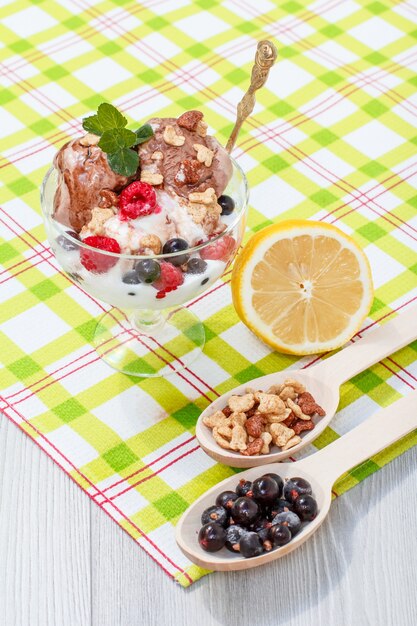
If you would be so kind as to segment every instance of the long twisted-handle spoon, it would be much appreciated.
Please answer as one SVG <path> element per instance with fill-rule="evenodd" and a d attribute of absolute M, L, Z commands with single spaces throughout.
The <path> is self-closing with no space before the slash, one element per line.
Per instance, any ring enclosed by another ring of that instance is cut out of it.
<path fill-rule="evenodd" d="M 238 134 L 243 123 L 253 110 L 255 105 L 255 92 L 266 83 L 270 70 L 277 57 L 277 50 L 274 44 L 267 40 L 263 40 L 258 43 L 257 48 L 254 65 L 252 69 L 250 86 L 240 102 L 237 106 L 237 118 L 233 129 L 229 139 L 226 145 L 226 150 L 230 153 L 234 147 Z"/>

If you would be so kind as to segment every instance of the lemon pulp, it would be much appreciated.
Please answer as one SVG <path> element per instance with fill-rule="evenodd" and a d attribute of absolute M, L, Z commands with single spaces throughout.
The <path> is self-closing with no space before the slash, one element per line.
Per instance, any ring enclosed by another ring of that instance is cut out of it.
<path fill-rule="evenodd" d="M 300 220 L 282 223 L 268 227 L 255 235 L 241 254 L 235 266 L 232 279 L 232 290 L 235 307 L 242 320 L 265 341 L 282 351 L 304 354 L 332 349 L 345 343 L 356 331 L 369 310 L 372 299 L 372 282 L 368 263 L 364 254 L 354 241 L 337 228 L 325 224 Z"/>

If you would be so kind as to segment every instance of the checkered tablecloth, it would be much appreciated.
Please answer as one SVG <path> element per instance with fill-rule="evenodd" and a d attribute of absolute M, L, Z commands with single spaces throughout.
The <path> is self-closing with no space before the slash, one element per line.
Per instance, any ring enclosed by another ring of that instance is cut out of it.
<path fill-rule="evenodd" d="M 101 361 L 90 344 L 95 318 L 109 307 L 93 299 L 61 272 L 47 244 L 39 207 L 39 186 L 57 147 L 81 132 L 80 120 L 104 100 L 115 103 L 133 123 L 157 114 L 174 116 L 192 107 L 203 110 L 211 128 L 224 143 L 231 131 L 236 105 L 248 83 L 257 39 L 268 37 L 276 42 L 280 56 L 266 88 L 260 92 L 253 117 L 244 125 L 234 155 L 247 173 L 252 190 L 248 235 L 278 219 L 300 217 L 332 222 L 354 237 L 370 258 L 375 282 L 375 301 L 363 333 L 417 299 L 417 128 L 417 3 L 412 1 L 320 0 L 313 2 L 258 0 L 148 0 L 144 2 L 85 0 L 14 1 L 0 7 L 1 104 L 0 123 L 3 156 L 0 164 L 1 292 L 0 324 L 2 371 L 0 408 L 64 469 L 106 513 L 128 532 L 170 576 L 186 587 L 205 573 L 187 561 L 175 545 L 173 527 L 186 507 L 209 487 L 235 471 L 215 463 L 199 449 L 194 436 L 195 419 L 210 400 L 234 386 L 262 374 L 289 367 L 310 366 L 313 357 L 298 359 L 272 352 L 240 323 L 231 304 L 228 275 L 189 307 L 204 320 L 207 337 L 204 353 L 189 369 L 165 379 L 141 380 L 116 373 Z M 321 448 L 381 407 L 408 393 L 417 381 L 417 347 L 414 343 L 343 386 L 340 412 L 315 445 Z M 348 474 L 334 488 L 339 495 L 417 441 L 411 436 Z"/>

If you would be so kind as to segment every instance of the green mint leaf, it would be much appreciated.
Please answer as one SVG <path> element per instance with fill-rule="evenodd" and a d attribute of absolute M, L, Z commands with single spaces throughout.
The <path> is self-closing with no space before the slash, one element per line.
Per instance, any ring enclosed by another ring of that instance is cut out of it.
<path fill-rule="evenodd" d="M 135 145 L 137 140 L 134 132 L 124 128 L 117 128 L 104 131 L 98 144 L 98 145 L 105 153 L 114 153 L 124 148 L 129 148 Z"/>
<path fill-rule="evenodd" d="M 83 119 L 82 125 L 85 131 L 98 135 L 102 135 L 103 129 L 100 123 L 99 119 L 97 115 L 93 115 Z"/>
<path fill-rule="evenodd" d="M 135 174 L 139 164 L 139 154 L 130 148 L 123 148 L 116 152 L 107 155 L 108 162 L 112 170 L 116 173 L 127 177 Z"/>
<path fill-rule="evenodd" d="M 103 131 L 118 128 L 124 128 L 127 124 L 127 119 L 118 111 L 116 107 L 108 103 L 103 103 L 99 105 L 97 114 L 101 127 Z"/>
<path fill-rule="evenodd" d="M 141 144 L 149 140 L 154 134 L 152 127 L 150 124 L 143 124 L 139 129 L 135 131 L 136 133 L 136 142 L 137 144 Z"/>

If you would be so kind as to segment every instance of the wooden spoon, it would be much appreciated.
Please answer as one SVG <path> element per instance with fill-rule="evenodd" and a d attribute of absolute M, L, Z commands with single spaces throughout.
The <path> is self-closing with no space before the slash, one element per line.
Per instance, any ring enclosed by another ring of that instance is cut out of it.
<path fill-rule="evenodd" d="M 259 566 L 277 559 L 296 549 L 317 530 L 324 520 L 329 510 L 331 502 L 331 489 L 336 479 L 348 470 L 367 459 L 417 428 L 417 390 L 397 401 L 387 408 L 380 410 L 364 422 L 321 450 L 298 462 L 290 463 L 269 464 L 261 469 L 255 467 L 222 481 L 202 496 L 183 514 L 176 528 L 176 540 L 180 548 L 189 559 L 201 567 L 213 570 L 225 571 L 246 569 Z M 213 505 L 218 494 L 225 490 L 234 490 L 240 478 L 252 481 L 268 472 L 278 473 L 282 478 L 300 476 L 311 482 L 314 496 L 317 500 L 319 513 L 315 519 L 309 523 L 286 545 L 256 557 L 246 559 L 237 554 L 230 553 L 224 548 L 216 553 L 205 552 L 198 544 L 197 535 L 201 525 L 201 514 L 208 506 Z"/>
<path fill-rule="evenodd" d="M 263 376 L 241 385 L 224 394 L 207 407 L 199 417 L 196 427 L 196 436 L 203 450 L 218 462 L 235 467 L 253 467 L 283 460 L 296 453 L 309 444 L 323 432 L 333 418 L 339 402 L 339 389 L 340 385 L 362 371 L 413 341 L 417 336 L 417 306 L 412 306 L 392 320 L 359 340 L 318 364 L 306 369 L 284 371 Z M 238 452 L 220 447 L 213 438 L 212 432 L 203 422 L 203 417 L 225 407 L 231 395 L 244 393 L 247 387 L 266 391 L 271 385 L 283 383 L 286 378 L 293 378 L 302 383 L 326 412 L 326 416 L 318 419 L 314 429 L 301 434 L 302 439 L 300 443 L 286 451 L 273 451 L 266 455 L 252 456 L 244 456 Z"/>

